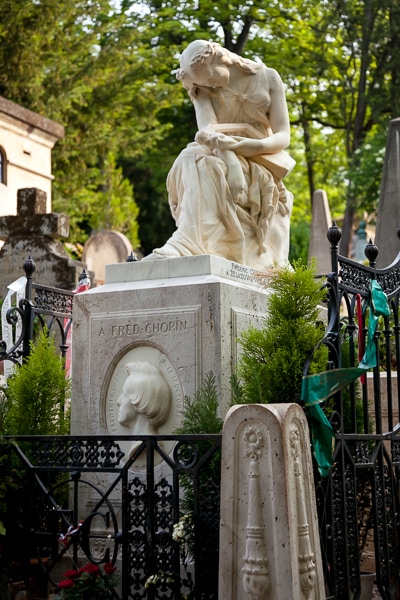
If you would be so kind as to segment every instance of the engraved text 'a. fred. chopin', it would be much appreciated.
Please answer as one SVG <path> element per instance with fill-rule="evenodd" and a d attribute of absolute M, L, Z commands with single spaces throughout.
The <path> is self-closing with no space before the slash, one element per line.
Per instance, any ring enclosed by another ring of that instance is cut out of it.
<path fill-rule="evenodd" d="M 133 323 L 128 323 L 106 327 L 100 326 L 98 337 L 108 335 L 114 338 L 121 337 L 131 337 L 145 335 L 152 335 L 174 333 L 184 333 L 188 331 L 188 326 L 187 321 L 176 319 L 177 320 L 163 321 L 147 322 L 143 324 Z"/>

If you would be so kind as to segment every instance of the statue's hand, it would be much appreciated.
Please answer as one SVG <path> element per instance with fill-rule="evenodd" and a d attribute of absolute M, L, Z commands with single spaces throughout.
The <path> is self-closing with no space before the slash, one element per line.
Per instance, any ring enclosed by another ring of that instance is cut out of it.
<path fill-rule="evenodd" d="M 224 134 L 219 132 L 214 132 L 206 129 L 202 129 L 197 132 L 195 137 L 195 141 L 200 144 L 206 145 L 210 150 L 214 150 L 218 148 L 222 150 L 228 150 L 233 149 L 237 142 L 234 137 L 230 136 Z"/>

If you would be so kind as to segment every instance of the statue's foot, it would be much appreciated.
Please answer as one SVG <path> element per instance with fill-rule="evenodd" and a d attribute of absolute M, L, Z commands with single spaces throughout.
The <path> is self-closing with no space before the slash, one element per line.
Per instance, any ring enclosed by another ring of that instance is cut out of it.
<path fill-rule="evenodd" d="M 141 261 L 146 261 L 159 259 L 168 258 L 164 255 L 156 254 L 153 252 L 141 259 Z"/>
<path fill-rule="evenodd" d="M 152 253 L 146 256 L 141 259 L 142 261 L 146 261 L 162 259 L 173 258 L 173 256 L 163 255 L 165 254 L 160 254 L 153 252 Z"/>

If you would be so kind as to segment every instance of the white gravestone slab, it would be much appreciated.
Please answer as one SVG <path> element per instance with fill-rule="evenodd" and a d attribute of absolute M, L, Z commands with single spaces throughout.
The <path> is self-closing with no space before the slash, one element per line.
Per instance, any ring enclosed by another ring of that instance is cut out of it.
<path fill-rule="evenodd" d="M 277 404 L 273 405 L 248 405 L 232 407 L 226 418 L 223 431 L 222 456 L 219 588 L 219 597 L 234 600 L 325 600 L 325 594 L 319 543 L 319 534 L 311 464 L 310 441 L 307 423 L 303 410 L 296 404 Z"/>
<path fill-rule="evenodd" d="M 105 273 L 106 265 L 117 263 L 126 262 L 128 257 L 132 252 L 132 247 L 130 242 L 126 236 L 119 232 L 111 230 L 104 230 L 90 237 L 85 244 L 82 260 L 87 266 L 88 270 L 94 272 L 96 285 L 102 285 L 105 281 Z"/>
<path fill-rule="evenodd" d="M 1 308 L 1 322 L 2 326 L 1 331 L 2 335 L 1 339 L 5 342 L 8 352 L 16 344 L 22 332 L 22 323 L 21 318 L 18 318 L 16 325 L 14 326 L 7 322 L 7 313 L 13 306 L 18 307 L 21 299 L 25 298 L 26 278 L 23 276 L 7 286 L 8 291 Z M 5 385 L 9 376 L 11 376 L 15 369 L 15 365 L 12 361 L 4 360 L 4 385 Z M 19 360 L 20 364 L 22 361 L 22 356 Z"/>
<path fill-rule="evenodd" d="M 384 268 L 390 265 L 395 259 L 399 251 L 399 241 L 397 235 L 397 229 L 400 225 L 400 205 L 399 201 L 400 193 L 400 117 L 390 121 L 388 131 L 385 155 L 377 214 L 376 231 L 375 242 L 379 250 L 377 261 L 377 268 Z"/>
<path fill-rule="evenodd" d="M 327 195 L 323 189 L 315 190 L 313 195 L 312 216 L 308 257 L 309 262 L 314 257 L 317 261 L 317 274 L 325 275 L 332 271 L 330 246 L 327 238 L 327 232 L 332 223 Z"/>

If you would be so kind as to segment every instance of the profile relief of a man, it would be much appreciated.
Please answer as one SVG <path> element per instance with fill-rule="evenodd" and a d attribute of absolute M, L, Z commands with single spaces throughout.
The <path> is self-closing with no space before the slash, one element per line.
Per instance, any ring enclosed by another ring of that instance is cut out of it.
<path fill-rule="evenodd" d="M 170 387 L 160 369 L 155 365 L 149 362 L 131 362 L 126 365 L 128 375 L 125 381 L 122 392 L 117 402 L 118 408 L 118 422 L 125 427 L 129 428 L 132 435 L 157 435 L 159 427 L 167 421 L 171 408 L 171 392 Z M 140 445 L 139 441 L 134 441 L 129 453 L 130 458 Z"/>

